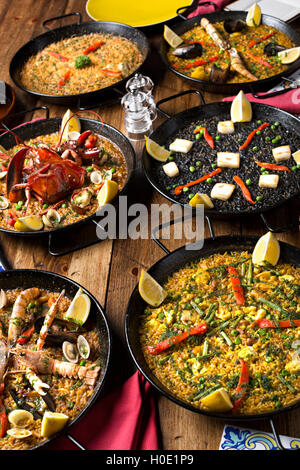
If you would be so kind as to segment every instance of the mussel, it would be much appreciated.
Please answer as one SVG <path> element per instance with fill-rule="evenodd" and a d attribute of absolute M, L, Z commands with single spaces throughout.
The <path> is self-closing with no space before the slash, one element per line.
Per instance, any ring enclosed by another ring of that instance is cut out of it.
<path fill-rule="evenodd" d="M 172 53 L 177 57 L 184 59 L 189 59 L 201 56 L 202 55 L 202 51 L 203 49 L 201 44 L 197 42 L 189 44 L 185 44 L 176 48 Z"/>
<path fill-rule="evenodd" d="M 274 42 L 275 43 L 271 42 L 264 47 L 264 53 L 269 56 L 277 56 L 278 52 L 282 51 L 286 49 L 286 47 L 278 44 Z"/>
<path fill-rule="evenodd" d="M 216 64 L 213 64 L 211 68 L 210 76 L 209 80 L 211 81 L 209 82 L 220 84 L 226 83 L 228 79 L 230 70 L 230 63 L 225 70 L 220 67 L 216 66 Z"/>
<path fill-rule="evenodd" d="M 6 388 L 10 394 L 17 406 L 20 408 L 30 412 L 33 416 L 34 419 L 37 420 L 42 418 L 42 415 L 35 409 L 26 403 L 24 399 L 18 396 L 17 391 L 12 388 L 13 387 L 7 386 Z"/>
<path fill-rule="evenodd" d="M 231 34 L 236 32 L 240 32 L 245 28 L 246 24 L 243 20 L 239 19 L 228 19 L 224 21 L 224 28 L 227 33 Z"/>
<path fill-rule="evenodd" d="M 62 345 L 64 341 L 76 344 L 78 336 L 83 329 L 79 327 L 77 331 L 65 331 L 64 327 L 65 328 L 70 325 L 69 322 L 63 321 L 65 320 L 60 320 L 56 319 L 52 324 L 48 331 L 45 342 L 46 345 Z M 35 331 L 39 333 L 44 322 L 44 317 L 43 316 L 36 318 L 34 325 Z"/>

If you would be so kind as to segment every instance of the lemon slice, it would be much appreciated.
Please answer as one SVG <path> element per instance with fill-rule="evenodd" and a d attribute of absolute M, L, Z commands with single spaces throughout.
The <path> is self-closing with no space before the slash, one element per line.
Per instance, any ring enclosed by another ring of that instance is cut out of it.
<path fill-rule="evenodd" d="M 64 115 L 62 119 L 61 127 L 61 131 L 63 129 L 62 141 L 65 141 L 69 139 L 69 133 L 74 132 L 80 133 L 81 126 L 79 118 L 76 115 L 71 118 L 72 114 L 73 114 L 71 110 L 69 108 Z"/>
<path fill-rule="evenodd" d="M 228 411 L 233 408 L 233 405 L 230 398 L 228 392 L 223 388 L 219 388 L 221 389 L 216 390 L 200 400 L 201 403 L 206 410 L 213 412 L 224 412 Z"/>
<path fill-rule="evenodd" d="M 255 27 L 259 25 L 261 21 L 261 10 L 258 4 L 256 3 L 254 3 L 249 10 L 246 19 L 246 24 L 250 27 Z"/>
<path fill-rule="evenodd" d="M 41 436 L 44 437 L 50 437 L 54 434 L 55 434 L 64 428 L 67 423 L 69 419 L 69 417 L 63 413 L 59 413 L 55 412 L 45 411 L 42 421 L 41 426 Z"/>
<path fill-rule="evenodd" d="M 43 223 L 41 217 L 34 215 L 31 215 L 27 216 L 18 218 L 14 226 L 15 229 L 19 231 L 37 231 L 42 230 L 43 226 Z"/>
<path fill-rule="evenodd" d="M 232 102 L 231 107 L 231 120 L 234 122 L 250 122 L 252 118 L 252 108 L 251 104 L 247 98 L 242 90 L 241 90 Z"/>
<path fill-rule="evenodd" d="M 261 237 L 256 244 L 253 253 L 252 258 L 253 264 L 262 265 L 265 261 L 275 266 L 279 260 L 280 254 L 280 246 L 277 240 L 271 232 L 268 233 Z"/>
<path fill-rule="evenodd" d="M 300 47 L 293 47 L 295 48 L 288 49 L 281 51 L 278 53 L 278 57 L 280 58 L 282 64 L 289 64 L 295 62 L 300 56 Z"/>
<path fill-rule="evenodd" d="M 214 205 L 210 198 L 207 194 L 201 193 L 196 193 L 193 198 L 189 201 L 189 205 L 190 205 L 193 207 L 202 204 L 204 205 L 204 209 L 211 209 L 215 206 Z"/>
<path fill-rule="evenodd" d="M 97 198 L 99 205 L 99 207 L 103 206 L 111 201 L 117 195 L 118 191 L 118 185 L 115 181 L 107 179 L 104 184 L 101 188 L 98 193 Z"/>
<path fill-rule="evenodd" d="M 87 294 L 83 293 L 81 287 L 77 292 L 70 305 L 64 317 L 67 320 L 72 321 L 77 324 L 82 325 L 85 323 L 90 313 L 91 303 L 90 299 Z"/>
<path fill-rule="evenodd" d="M 178 47 L 183 41 L 180 36 L 179 36 L 171 29 L 166 25 L 164 25 L 164 35 L 163 33 L 164 38 L 169 45 L 174 48 Z"/>
<path fill-rule="evenodd" d="M 146 272 L 147 271 L 142 270 L 139 282 L 139 292 L 144 301 L 153 307 L 157 307 L 163 302 L 167 295 L 167 293 L 153 277 Z"/>
<path fill-rule="evenodd" d="M 7 432 L 8 435 L 17 439 L 23 439 L 30 436 L 33 433 L 27 429 L 19 428 L 10 428 L 12 429 L 8 429 Z"/>
<path fill-rule="evenodd" d="M 297 150 L 297 151 L 292 154 L 292 155 L 294 159 L 297 164 L 300 164 L 300 150 Z"/>
<path fill-rule="evenodd" d="M 170 151 L 161 146 L 151 139 L 145 136 L 146 145 L 146 149 L 149 155 L 150 155 L 156 160 L 161 162 L 165 162 L 170 156 Z"/>

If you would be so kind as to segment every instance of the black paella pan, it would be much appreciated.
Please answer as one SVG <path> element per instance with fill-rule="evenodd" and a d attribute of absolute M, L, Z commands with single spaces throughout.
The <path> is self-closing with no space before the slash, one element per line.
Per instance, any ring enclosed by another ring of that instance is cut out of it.
<path fill-rule="evenodd" d="M 196 90 L 189 90 L 161 100 L 157 104 L 157 109 L 168 119 L 154 130 L 150 137 L 159 144 L 168 147 L 177 137 L 194 141 L 191 151 L 187 154 L 176 153 L 174 159 L 180 170 L 180 175 L 172 179 L 167 177 L 162 169 L 162 163 L 158 162 L 151 157 L 144 147 L 143 158 L 143 167 L 147 178 L 152 186 L 163 196 L 173 203 L 178 203 L 183 206 L 189 203 L 188 193 L 183 193 L 179 196 L 174 193 L 174 186 L 184 184 L 212 172 L 212 163 L 216 161 L 216 152 L 228 151 L 237 153 L 239 145 L 237 138 L 244 142 L 249 133 L 258 126 L 257 121 L 272 123 L 276 122 L 281 124 L 274 131 L 270 130 L 275 135 L 280 133 L 281 137 L 280 143 L 273 145 L 271 141 L 267 144 L 263 141 L 267 133 L 262 132 L 260 136 L 255 136 L 255 141 L 241 156 L 240 169 L 226 168 L 218 175 L 214 177 L 213 183 L 222 182 L 233 183 L 233 177 L 236 173 L 245 181 L 251 177 L 252 184 L 249 188 L 251 194 L 255 195 L 260 169 L 255 163 L 254 158 L 265 163 L 268 154 L 270 161 L 273 158 L 271 148 L 283 145 L 291 145 L 293 153 L 300 148 L 300 121 L 291 114 L 271 106 L 263 104 L 252 103 L 253 116 L 251 123 L 235 123 L 235 132 L 229 136 L 222 135 L 219 141 L 215 140 L 215 149 L 211 150 L 204 140 L 197 141 L 193 132 L 197 125 L 206 126 L 211 135 L 215 137 L 217 130 L 217 122 L 230 119 L 231 102 L 216 102 L 205 104 L 202 94 Z M 299 169 L 297 172 L 280 172 L 280 182 L 277 189 L 264 189 L 263 199 L 255 204 L 251 204 L 243 197 L 239 187 L 234 192 L 232 197 L 226 202 L 214 200 L 214 208 L 206 211 L 206 215 L 226 217 L 246 216 L 263 213 L 276 207 L 300 193 Z M 203 106 L 197 106 L 171 116 L 161 109 L 161 104 L 190 93 L 197 93 Z M 199 192 L 210 193 L 213 184 L 204 182 L 190 188 L 193 193 Z M 188 170 L 190 165 L 194 165 L 196 171 L 192 173 Z M 196 163 L 199 160 L 204 164 L 198 169 Z M 252 151 L 252 145 L 257 146 L 257 152 Z M 289 165 L 294 165 L 292 156 Z"/>
<path fill-rule="evenodd" d="M 85 105 L 95 107 L 106 101 L 107 95 L 113 91 L 118 91 L 117 87 L 122 87 L 129 78 L 141 68 L 146 60 L 149 53 L 149 44 L 145 35 L 140 31 L 128 25 L 112 22 L 92 22 L 81 23 L 81 13 L 71 13 L 46 20 L 42 23 L 47 32 L 33 39 L 20 48 L 13 57 L 10 64 L 9 70 L 11 78 L 15 85 L 24 91 L 38 98 L 53 103 L 63 105 L 73 105 L 79 108 L 85 107 Z M 71 95 L 55 95 L 39 93 L 23 87 L 20 81 L 20 72 L 23 66 L 31 56 L 51 44 L 73 36 L 79 36 L 98 33 L 110 34 L 123 37 L 134 43 L 138 48 L 143 56 L 143 60 L 141 64 L 133 73 L 121 80 L 107 87 L 95 91 Z M 51 30 L 46 25 L 56 20 L 75 15 L 78 19 L 78 23 L 65 26 Z"/>
<path fill-rule="evenodd" d="M 278 447 L 282 449 L 284 448 L 274 425 L 273 418 L 279 415 L 299 408 L 300 401 L 282 409 L 262 414 L 248 415 L 236 415 L 221 413 L 214 413 L 201 410 L 179 398 L 158 379 L 147 364 L 142 351 L 139 338 L 140 318 L 145 308 L 146 304 L 140 296 L 137 285 L 133 291 L 128 304 L 125 319 L 125 331 L 127 344 L 136 366 L 148 381 L 161 393 L 176 404 L 196 413 L 207 416 L 229 421 L 242 422 L 253 420 L 268 419 L 274 434 Z M 189 263 L 214 254 L 235 251 L 247 251 L 252 252 L 254 247 L 258 240 L 258 237 L 250 237 L 228 236 L 214 237 L 210 224 L 209 225 L 212 237 L 204 240 L 204 247 L 200 250 L 188 249 L 184 246 L 172 252 L 171 252 L 158 240 L 153 232 L 152 236 L 158 244 L 167 254 L 150 268 L 148 271 L 162 286 L 172 274 Z M 282 242 L 280 242 L 281 255 L 280 260 L 296 267 L 300 269 L 300 249 Z"/>
<path fill-rule="evenodd" d="M 82 287 L 84 293 L 88 295 L 91 301 L 91 308 L 89 317 L 87 321 L 89 325 L 95 327 L 98 333 L 100 342 L 100 352 L 101 368 L 99 376 L 92 395 L 86 405 L 73 421 L 64 428 L 63 431 L 47 440 L 31 448 L 30 450 L 39 449 L 51 441 L 62 435 L 66 435 L 70 439 L 81 449 L 85 450 L 81 443 L 76 441 L 69 433 L 71 427 L 75 424 L 90 410 L 100 394 L 104 384 L 105 379 L 108 373 L 111 353 L 111 336 L 109 326 L 101 305 L 98 302 L 87 290 Z M 26 289 L 34 286 L 56 292 L 60 292 L 64 289 L 68 298 L 72 299 L 81 287 L 78 283 L 61 275 L 41 270 L 25 269 L 14 270 L 8 269 L 0 273 L 1 286 L 3 290 L 19 288 Z M 8 264 L 1 259 L 1 264 L 8 268 Z"/>
<path fill-rule="evenodd" d="M 186 80 L 190 85 L 213 93 L 234 94 L 241 90 L 249 92 L 256 91 L 265 91 L 271 88 L 285 78 L 291 75 L 300 65 L 300 58 L 289 66 L 282 72 L 271 77 L 250 82 L 223 84 L 217 84 L 189 77 L 183 74 L 171 66 L 167 58 L 167 53 L 170 47 L 163 37 L 160 44 L 160 55 L 165 65 L 174 73 L 178 76 Z M 241 19 L 245 21 L 248 12 L 240 11 L 214 11 L 216 12 L 187 19 L 180 14 L 184 21 L 173 26 L 172 29 L 179 36 L 199 25 L 204 16 L 212 23 L 220 22 L 229 19 Z M 275 17 L 267 15 L 262 15 L 261 23 L 275 28 L 288 36 L 293 41 L 296 46 L 300 46 L 300 34 L 288 24 L 281 20 Z M 209 4 L 213 4 L 213 2 L 204 2 L 203 5 Z"/>
<path fill-rule="evenodd" d="M 123 154 L 126 162 L 127 170 L 127 179 L 124 186 L 114 200 L 116 202 L 118 197 L 127 193 L 128 187 L 132 178 L 136 164 L 135 152 L 129 140 L 117 129 L 105 123 L 90 119 L 80 117 L 81 129 L 82 132 L 89 130 L 109 140 L 118 147 Z M 61 126 L 61 118 L 49 118 L 49 111 L 47 107 L 43 106 L 15 114 L 15 117 L 28 112 L 40 109 L 46 110 L 46 119 L 37 120 L 23 125 L 14 130 L 14 133 L 24 141 L 29 140 L 36 137 L 58 132 Z M 13 235 L 18 235 L 27 237 L 38 236 L 49 236 L 49 241 L 52 236 L 74 228 L 75 230 L 95 217 L 96 213 L 88 216 L 72 224 L 62 227 L 58 227 L 48 231 L 25 232 L 0 228 L 0 231 Z M 5 133 L 0 136 L 0 145 L 7 149 L 16 145 L 14 136 L 9 133 Z"/>

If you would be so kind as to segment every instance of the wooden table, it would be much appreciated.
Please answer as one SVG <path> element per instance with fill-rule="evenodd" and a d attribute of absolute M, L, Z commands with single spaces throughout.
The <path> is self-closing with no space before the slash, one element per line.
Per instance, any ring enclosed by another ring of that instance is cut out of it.
<path fill-rule="evenodd" d="M 124 314 L 130 294 L 137 282 L 142 268 L 147 269 L 164 255 L 151 239 L 145 240 L 108 240 L 69 255 L 57 258 L 48 254 L 46 241 L 23 239 L 1 234 L 0 241 L 13 268 L 33 268 L 49 270 L 66 276 L 82 284 L 98 299 L 104 308 L 114 336 L 114 353 L 110 377 L 105 391 L 120 383 L 133 372 L 134 368 L 126 348 L 124 334 Z M 74 11 L 81 11 L 84 21 L 89 20 L 85 12 L 85 0 L 66 0 L 58 2 L 54 0 L 1 0 L 0 17 L 2 36 L 2 42 L 0 51 L 1 79 L 11 83 L 8 70 L 11 57 L 26 42 L 43 32 L 41 24 L 43 20 Z M 158 399 L 163 448 L 168 450 L 205 449 L 218 449 L 224 422 L 195 414 L 180 407 L 160 395 Z M 189 88 L 188 85 L 159 66 L 158 54 L 155 50 L 159 40 L 158 33 L 151 38 L 153 47 L 150 70 L 155 81 L 155 101 Z M 262 234 L 266 231 L 259 217 L 254 217 L 249 220 L 219 220 L 213 222 L 216 235 L 233 234 Z M 300 410 L 283 415 L 275 419 L 280 433 L 300 438 Z M 131 189 L 137 201 L 164 203 L 168 202 L 153 192 L 145 181 L 141 171 L 137 171 L 137 184 Z M 123 119 L 123 111 L 119 105 L 101 108 L 100 112 L 105 122 L 114 126 L 124 132 Z M 196 96 L 189 95 L 172 103 L 172 113 L 198 104 Z M 19 109 L 27 109 L 41 103 L 16 89 Z M 299 232 L 295 231 L 278 235 L 279 239 L 300 247 Z M 248 424 L 250 428 L 270 430 L 268 422 L 262 421 Z M 61 116 L 65 112 L 65 108 L 51 105 L 51 116 Z M 222 96 L 204 93 L 206 102 L 221 100 Z M 171 250 L 182 245 L 184 241 L 168 241 L 168 246 Z M 139 166 L 143 143 L 137 143 L 135 147 Z M 286 216 L 283 209 L 277 212 L 279 222 Z M 206 228 L 205 237 L 210 236 Z M 300 28 L 300 22 L 294 26 Z M 162 121 L 158 119 L 155 125 Z"/>

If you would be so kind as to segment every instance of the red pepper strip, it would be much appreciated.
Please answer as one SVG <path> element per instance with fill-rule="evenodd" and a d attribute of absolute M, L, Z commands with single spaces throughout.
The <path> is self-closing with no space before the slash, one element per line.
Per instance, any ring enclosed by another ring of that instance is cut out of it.
<path fill-rule="evenodd" d="M 233 180 L 237 183 L 240 188 L 245 199 L 249 202 L 253 204 L 256 204 L 256 201 L 253 201 L 250 192 L 245 184 L 241 178 L 237 175 L 236 174 L 233 178 Z"/>
<path fill-rule="evenodd" d="M 250 52 L 248 51 L 245 53 L 247 54 L 254 60 L 262 65 L 266 66 L 264 67 L 272 68 L 273 66 L 266 61 L 261 58 L 256 56 Z"/>
<path fill-rule="evenodd" d="M 149 353 L 154 355 L 159 354 L 174 345 L 180 342 L 181 342 L 190 336 L 200 334 L 204 334 L 207 330 L 207 326 L 206 322 L 202 322 L 202 323 L 191 329 L 184 332 L 184 333 L 173 336 L 167 339 L 160 342 L 155 346 L 147 346 L 147 349 Z"/>
<path fill-rule="evenodd" d="M 240 279 L 238 273 L 234 267 L 232 266 L 228 266 L 228 272 L 230 276 L 231 282 L 233 288 L 234 294 L 235 299 L 238 305 L 244 305 L 245 301 L 243 289 L 241 285 Z"/>
<path fill-rule="evenodd" d="M 103 41 L 99 41 L 95 43 L 87 48 L 83 53 L 85 55 L 89 54 L 89 52 L 92 52 L 96 50 L 102 45 L 103 45 L 104 42 Z"/>
<path fill-rule="evenodd" d="M 84 144 L 86 148 L 91 148 L 95 147 L 95 145 L 97 141 L 97 136 L 93 134 L 91 134 L 87 139 Z"/>
<path fill-rule="evenodd" d="M 241 365 L 241 372 L 236 390 L 236 394 L 240 397 L 234 401 L 233 406 L 233 413 L 237 410 L 241 403 L 246 393 L 246 390 L 249 383 L 249 372 L 246 364 L 243 359 L 239 358 L 239 361 Z"/>
<path fill-rule="evenodd" d="M 88 130 L 84 132 L 78 137 L 77 144 L 77 146 L 81 146 L 91 134 L 93 132 L 89 130 Z"/>
<path fill-rule="evenodd" d="M 248 46 L 250 48 L 254 46 L 256 44 L 262 42 L 262 41 L 271 37 L 277 33 L 275 32 L 271 32 L 273 33 L 270 33 L 262 37 L 257 39 L 250 42 Z"/>
<path fill-rule="evenodd" d="M 4 171 L 8 171 L 8 168 L 4 165 L 2 163 L 1 168 L 2 173 Z"/>
<path fill-rule="evenodd" d="M 69 77 L 70 79 L 71 72 L 70 70 L 68 71 L 64 74 L 64 78 L 59 81 L 58 83 L 58 87 L 60 87 L 64 85 L 65 85 L 66 81 L 68 81 Z"/>
<path fill-rule="evenodd" d="M 21 336 L 18 338 L 17 343 L 21 345 L 22 345 L 28 342 L 28 341 L 31 337 L 34 332 L 34 326 L 32 326 L 32 327 L 23 332 Z"/>
<path fill-rule="evenodd" d="M 257 319 L 253 325 L 256 325 L 260 328 L 283 328 L 296 327 L 300 326 L 300 320 L 281 320 L 279 321 L 275 320 L 271 320 L 263 318 L 263 319 L 258 320 Z"/>
<path fill-rule="evenodd" d="M 63 56 L 57 53 L 51 51 L 47 51 L 49 55 L 50 55 L 58 59 L 63 62 L 66 62 L 70 59 L 68 58 Z"/>
<path fill-rule="evenodd" d="M 209 178 L 214 176 L 218 174 L 222 171 L 221 168 L 217 168 L 217 169 L 210 173 L 205 175 L 198 179 L 188 183 L 184 185 L 177 186 L 174 190 L 174 194 L 177 195 L 181 194 L 183 188 L 185 187 L 189 187 L 197 184 L 208 179 Z"/>
<path fill-rule="evenodd" d="M 187 64 L 184 66 L 183 67 L 183 68 L 188 69 L 203 65 L 205 65 L 211 62 L 217 61 L 219 58 L 219 56 L 214 56 L 208 59 L 209 60 L 200 59 Z"/>
<path fill-rule="evenodd" d="M 100 69 L 100 71 L 109 75 L 117 76 L 121 76 L 120 72 L 113 71 L 108 69 Z"/>
<path fill-rule="evenodd" d="M 248 136 L 245 142 L 239 148 L 239 150 L 241 150 L 245 148 L 249 145 L 253 138 L 256 134 L 257 131 L 261 131 L 262 130 L 270 125 L 269 123 L 265 122 L 256 129 L 251 132 Z"/>
<path fill-rule="evenodd" d="M 255 162 L 258 166 L 263 167 L 267 169 L 281 171 L 286 171 L 290 172 L 291 170 L 287 167 L 283 165 L 272 164 L 270 163 L 266 163 L 255 161 Z"/>
<path fill-rule="evenodd" d="M 216 148 L 212 137 L 208 132 L 206 127 L 202 127 L 198 129 L 196 129 L 194 130 L 194 134 L 196 134 L 204 130 L 204 137 L 207 142 L 212 149 Z"/>

